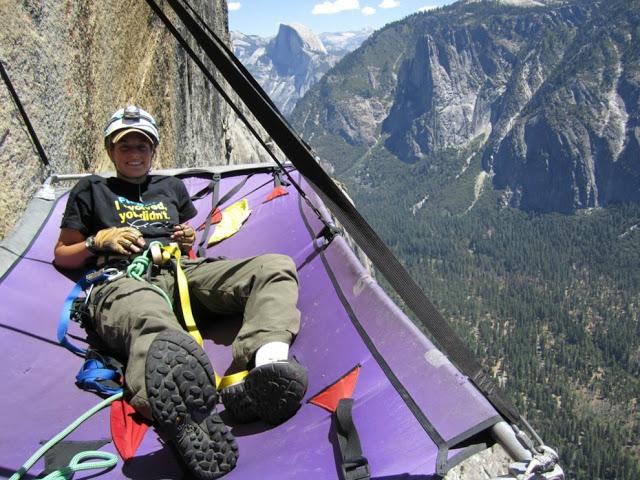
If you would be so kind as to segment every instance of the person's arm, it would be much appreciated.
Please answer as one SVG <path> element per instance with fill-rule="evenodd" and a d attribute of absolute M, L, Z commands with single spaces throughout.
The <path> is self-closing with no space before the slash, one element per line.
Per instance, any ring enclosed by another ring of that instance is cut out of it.
<path fill-rule="evenodd" d="M 85 244 L 86 237 L 78 230 L 67 228 L 62 228 L 60 234 L 59 238 L 54 249 L 54 264 L 60 268 L 75 269 L 84 266 L 87 259 L 95 254 L 88 250 Z"/>
<path fill-rule="evenodd" d="M 112 227 L 98 231 L 94 237 L 94 252 L 88 249 L 86 243 L 86 237 L 78 230 L 67 228 L 62 228 L 58 241 L 54 249 L 54 265 L 64 268 L 73 269 L 82 267 L 88 258 L 92 256 L 97 252 L 104 252 L 128 255 L 140 253 L 145 244 L 143 236 L 137 229 L 130 227 Z"/>

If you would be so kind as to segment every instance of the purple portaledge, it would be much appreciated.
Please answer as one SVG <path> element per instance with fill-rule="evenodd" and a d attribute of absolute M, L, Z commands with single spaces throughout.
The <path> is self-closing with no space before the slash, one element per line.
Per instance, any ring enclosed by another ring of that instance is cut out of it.
<path fill-rule="evenodd" d="M 324 225 L 292 185 L 287 187 L 289 194 L 264 203 L 274 186 L 271 168 L 223 172 L 220 191 L 221 197 L 251 172 L 246 184 L 223 207 L 247 197 L 252 214 L 237 234 L 208 249 L 208 255 L 235 258 L 273 252 L 291 255 L 299 270 L 302 326 L 290 353 L 309 369 L 309 386 L 305 402 L 294 417 L 275 428 L 259 423 L 231 426 L 240 446 L 239 464 L 224 479 L 339 479 L 330 413 L 306 401 L 359 364 L 362 370 L 354 393 L 353 418 L 374 479 L 437 479 L 459 460 L 486 447 L 490 440 L 487 431 L 502 418 L 466 377 L 453 366 L 387 296 L 361 264 L 340 234 L 327 243 L 320 234 Z M 52 267 L 53 249 L 67 198 L 65 194 L 52 205 L 49 216 L 19 259 L 5 272 L 0 284 L 0 329 L 2 394 L 0 398 L 0 477 L 8 478 L 45 442 L 102 399 L 79 389 L 73 382 L 83 360 L 59 345 L 55 335 L 62 304 L 79 277 Z M 150 428 L 135 457 L 98 477 L 113 479 L 181 479 L 185 476 L 171 449 Z M 223 374 L 231 361 L 230 344 L 241 318 L 197 318 L 215 371 Z M 66 440 L 111 440 L 108 407 L 80 426 Z M 210 182 L 211 174 L 193 172 L 180 175 L 192 195 Z M 313 204 L 329 220 L 325 207 L 296 171 L 291 170 Z M 212 205 L 210 195 L 195 202 L 199 215 L 190 222 L 199 226 Z M 74 343 L 84 346 L 84 332 L 75 323 L 69 327 Z M 42 459 L 22 478 L 35 478 L 45 467 Z M 97 472 L 77 473 L 75 478 L 88 478 Z M 112 442 L 101 450 L 115 452 Z"/>

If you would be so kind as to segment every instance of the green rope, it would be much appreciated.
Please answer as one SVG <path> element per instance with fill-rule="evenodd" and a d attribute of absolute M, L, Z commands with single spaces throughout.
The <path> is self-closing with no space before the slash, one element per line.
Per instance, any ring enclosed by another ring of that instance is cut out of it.
<path fill-rule="evenodd" d="M 79 452 L 73 457 L 69 465 L 53 472 L 42 480 L 70 480 L 77 471 L 93 469 L 106 469 L 111 468 L 117 464 L 117 456 L 108 452 L 92 451 Z M 103 408 L 109 405 L 114 401 L 122 397 L 123 393 L 119 392 L 105 400 L 88 411 L 40 448 L 18 471 L 14 473 L 10 480 L 18 480 L 52 447 L 68 435 L 87 419 Z M 155 244 L 163 245 L 160 242 L 152 242 L 144 252 L 133 259 L 126 271 L 128 277 L 141 281 L 146 281 L 142 277 L 148 269 L 152 262 L 149 256 L 151 247 Z M 158 286 L 149 283 L 149 285 L 158 291 L 172 309 L 172 302 L 164 291 Z M 93 458 L 102 460 L 95 462 L 86 462 L 85 460 Z"/>
<path fill-rule="evenodd" d="M 133 259 L 131 263 L 127 268 L 126 273 L 130 277 L 140 281 L 147 281 L 142 277 L 153 262 L 149 257 L 151 247 L 156 244 L 162 246 L 162 242 L 154 241 L 149 246 L 144 252 Z M 151 283 L 147 282 L 152 287 L 165 299 L 171 309 L 174 309 L 171 301 L 167 294 L 159 287 Z"/>
<path fill-rule="evenodd" d="M 48 475 L 44 480 L 70 480 L 76 471 L 100 468 L 110 468 L 117 464 L 117 456 L 108 452 L 90 451 L 82 452 L 73 457 L 69 466 L 55 471 Z M 104 400 L 83 414 L 63 430 L 45 444 L 24 463 L 17 472 L 10 477 L 10 480 L 19 480 L 47 451 L 71 433 L 81 424 L 100 410 L 111 404 L 114 401 L 122 398 L 123 393 L 119 392 Z M 101 458 L 105 461 L 97 462 L 81 462 L 86 458 Z"/>
<path fill-rule="evenodd" d="M 73 457 L 69 465 L 53 472 L 42 479 L 45 480 L 71 480 L 76 472 L 85 470 L 100 469 L 104 469 L 105 470 L 114 467 L 117 463 L 117 456 L 109 452 L 93 451 L 85 451 L 77 454 Z M 86 462 L 82 461 L 90 458 L 101 458 L 103 461 Z"/>
<path fill-rule="evenodd" d="M 114 467 L 117 462 L 117 456 L 108 452 L 92 451 L 79 452 L 73 457 L 69 465 L 53 472 L 42 480 L 70 480 L 77 471 L 93 469 L 105 469 Z M 87 419 L 103 408 L 109 405 L 114 401 L 122 397 L 123 393 L 119 392 L 105 400 L 88 411 L 40 448 L 18 471 L 14 473 L 10 480 L 19 480 L 33 465 L 39 459 L 52 447 L 68 435 Z M 141 281 L 146 281 L 143 276 L 153 261 L 149 257 L 151 247 L 155 244 L 162 246 L 161 242 L 152 242 L 144 252 L 133 259 L 126 271 L 128 277 Z M 166 293 L 159 287 L 147 282 L 152 287 L 161 295 L 173 310 L 172 302 Z M 84 461 L 93 458 L 102 460 L 95 462 Z"/>

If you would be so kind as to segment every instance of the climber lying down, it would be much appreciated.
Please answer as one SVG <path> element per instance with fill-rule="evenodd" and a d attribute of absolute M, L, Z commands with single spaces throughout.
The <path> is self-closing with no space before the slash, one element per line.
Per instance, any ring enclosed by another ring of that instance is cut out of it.
<path fill-rule="evenodd" d="M 215 409 L 218 399 L 212 366 L 198 342 L 184 330 L 178 318 L 157 287 L 173 299 L 177 283 L 171 263 L 151 266 L 146 282 L 123 276 L 97 282 L 91 291 L 88 303 L 90 319 L 86 327 L 90 338 L 95 338 L 110 355 L 126 360 L 125 395 L 129 402 L 139 413 L 152 420 L 173 443 L 196 478 L 217 478 L 234 468 L 238 455 L 237 443 Z M 117 178 L 108 178 L 92 175 L 81 179 L 70 193 L 55 251 L 55 264 L 62 268 L 101 267 L 125 271 L 131 260 L 155 242 L 163 244 L 175 243 L 186 254 L 195 242 L 195 231 L 185 223 L 197 213 L 182 182 L 178 178 L 148 174 L 160 140 L 155 121 L 150 114 L 132 105 L 114 113 L 104 129 L 105 148 L 117 171 Z M 222 389 L 220 395 L 226 410 L 237 422 L 260 420 L 277 425 L 296 413 L 307 387 L 307 372 L 298 362 L 288 359 L 289 347 L 299 330 L 300 314 L 297 309 L 298 283 L 295 266 L 289 256 L 268 254 L 239 260 L 211 259 L 180 260 L 191 293 L 210 313 L 213 321 L 216 314 L 243 313 L 242 325 L 232 345 L 235 369 L 250 371 L 243 379 Z"/>

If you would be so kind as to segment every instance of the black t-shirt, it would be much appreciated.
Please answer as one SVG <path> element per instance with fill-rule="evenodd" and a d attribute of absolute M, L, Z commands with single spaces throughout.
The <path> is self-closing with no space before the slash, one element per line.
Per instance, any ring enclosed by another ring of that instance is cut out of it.
<path fill-rule="evenodd" d="M 167 244 L 173 231 L 173 226 L 191 219 L 197 212 L 182 181 L 172 176 L 151 175 L 141 184 L 133 184 L 117 178 L 105 178 L 95 175 L 91 175 L 80 180 L 71 191 L 60 228 L 68 228 L 78 230 L 85 236 L 90 236 L 105 228 L 130 226 L 139 230 L 147 242 L 160 241 Z"/>

